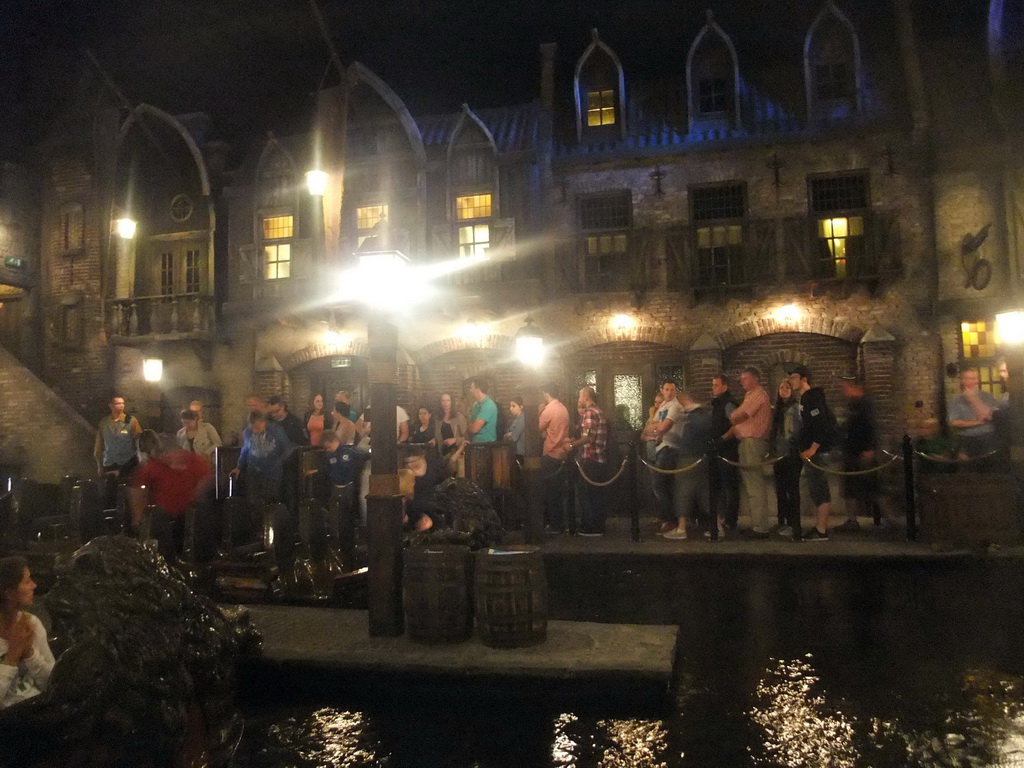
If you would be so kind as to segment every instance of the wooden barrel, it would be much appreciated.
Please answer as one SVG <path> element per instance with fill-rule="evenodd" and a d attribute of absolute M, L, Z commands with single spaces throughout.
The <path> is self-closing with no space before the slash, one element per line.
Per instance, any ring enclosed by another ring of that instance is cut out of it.
<path fill-rule="evenodd" d="M 528 546 L 514 546 L 498 549 L 488 549 L 477 552 L 474 584 L 477 634 L 486 645 L 494 647 L 523 647 L 543 642 L 547 633 L 547 588 L 543 560 L 539 548 Z"/>
<path fill-rule="evenodd" d="M 403 554 L 403 584 L 402 593 L 406 632 L 412 640 L 431 643 L 447 643 L 464 641 L 471 635 L 472 627 L 471 594 L 471 558 L 469 548 L 461 546 L 437 546 L 433 547 L 406 549 Z"/>

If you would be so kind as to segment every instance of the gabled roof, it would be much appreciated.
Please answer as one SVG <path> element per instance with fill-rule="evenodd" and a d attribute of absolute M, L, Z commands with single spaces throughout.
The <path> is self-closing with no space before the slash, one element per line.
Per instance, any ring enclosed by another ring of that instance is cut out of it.
<path fill-rule="evenodd" d="M 524 104 L 486 109 L 472 109 L 474 113 L 487 128 L 493 137 L 498 153 L 504 153 L 536 150 L 542 135 L 542 126 L 546 115 L 539 102 L 535 101 Z M 429 115 L 415 118 L 420 128 L 426 149 L 446 148 L 463 113 L 456 112 L 442 115 Z"/>

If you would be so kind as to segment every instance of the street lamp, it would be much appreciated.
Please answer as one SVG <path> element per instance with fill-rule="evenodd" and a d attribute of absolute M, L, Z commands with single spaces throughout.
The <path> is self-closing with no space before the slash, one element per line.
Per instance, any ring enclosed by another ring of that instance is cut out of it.
<path fill-rule="evenodd" d="M 1008 378 L 1010 434 L 1010 452 L 1011 470 L 1017 478 L 1024 479 L 1024 311 L 1015 310 L 996 314 L 996 336 L 1006 360 Z"/>
<path fill-rule="evenodd" d="M 357 294 L 371 309 L 367 324 L 372 435 L 371 473 L 367 497 L 368 591 L 369 635 L 374 636 L 399 636 L 403 630 L 403 618 L 401 601 L 402 497 L 399 489 L 397 451 L 397 374 L 398 330 L 388 311 L 395 308 L 395 297 L 406 293 L 395 288 L 402 283 L 410 262 L 400 251 L 378 251 L 361 254 L 356 274 Z"/>
<path fill-rule="evenodd" d="M 323 197 L 326 193 L 329 177 L 327 172 L 320 170 L 311 170 L 305 173 L 308 191 L 314 197 Z"/>
<path fill-rule="evenodd" d="M 538 368 L 543 362 L 545 354 L 544 336 L 528 316 L 524 325 L 515 336 L 516 357 L 523 363 L 526 373 L 524 385 L 524 416 L 526 449 L 523 474 L 526 493 L 525 533 L 528 543 L 539 543 L 543 536 L 543 494 L 540 433 L 539 428 L 540 394 L 540 384 L 537 378 Z"/>
<path fill-rule="evenodd" d="M 123 217 L 115 220 L 115 228 L 119 237 L 124 240 L 129 240 L 133 239 L 136 233 L 137 225 L 136 221 L 128 217 Z"/>

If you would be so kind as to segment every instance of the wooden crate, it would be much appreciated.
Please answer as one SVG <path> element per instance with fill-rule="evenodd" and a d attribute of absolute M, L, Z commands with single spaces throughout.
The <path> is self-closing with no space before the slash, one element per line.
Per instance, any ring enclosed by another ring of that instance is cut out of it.
<path fill-rule="evenodd" d="M 919 505 L 921 539 L 927 541 L 982 545 L 991 543 L 1000 544 L 1018 544 L 1024 542 L 1024 521 L 1022 521 L 1021 496 L 1016 480 L 1010 474 L 985 474 L 957 473 L 949 475 L 926 475 L 919 478 Z"/>

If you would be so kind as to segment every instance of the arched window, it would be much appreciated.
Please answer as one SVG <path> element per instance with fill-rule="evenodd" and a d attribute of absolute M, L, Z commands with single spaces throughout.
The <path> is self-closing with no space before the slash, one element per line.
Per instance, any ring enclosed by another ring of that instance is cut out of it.
<path fill-rule="evenodd" d="M 615 53 L 599 39 L 595 28 L 592 32 L 592 41 L 578 61 L 575 75 L 577 131 L 579 139 L 610 139 L 625 136 L 625 118 L 624 111 L 625 99 L 624 76 L 621 64 Z"/>
<path fill-rule="evenodd" d="M 712 14 L 708 11 L 707 22 L 692 44 L 687 59 L 687 79 L 690 128 L 739 128 L 739 112 L 738 89 L 739 85 L 738 62 L 735 49 L 730 38 L 714 20 Z"/>
<path fill-rule="evenodd" d="M 851 23 L 833 2 L 828 2 L 813 22 L 805 38 L 804 59 L 806 93 L 809 119 L 823 119 L 846 116 L 860 108 L 860 87 L 861 73 L 858 37 Z"/>

